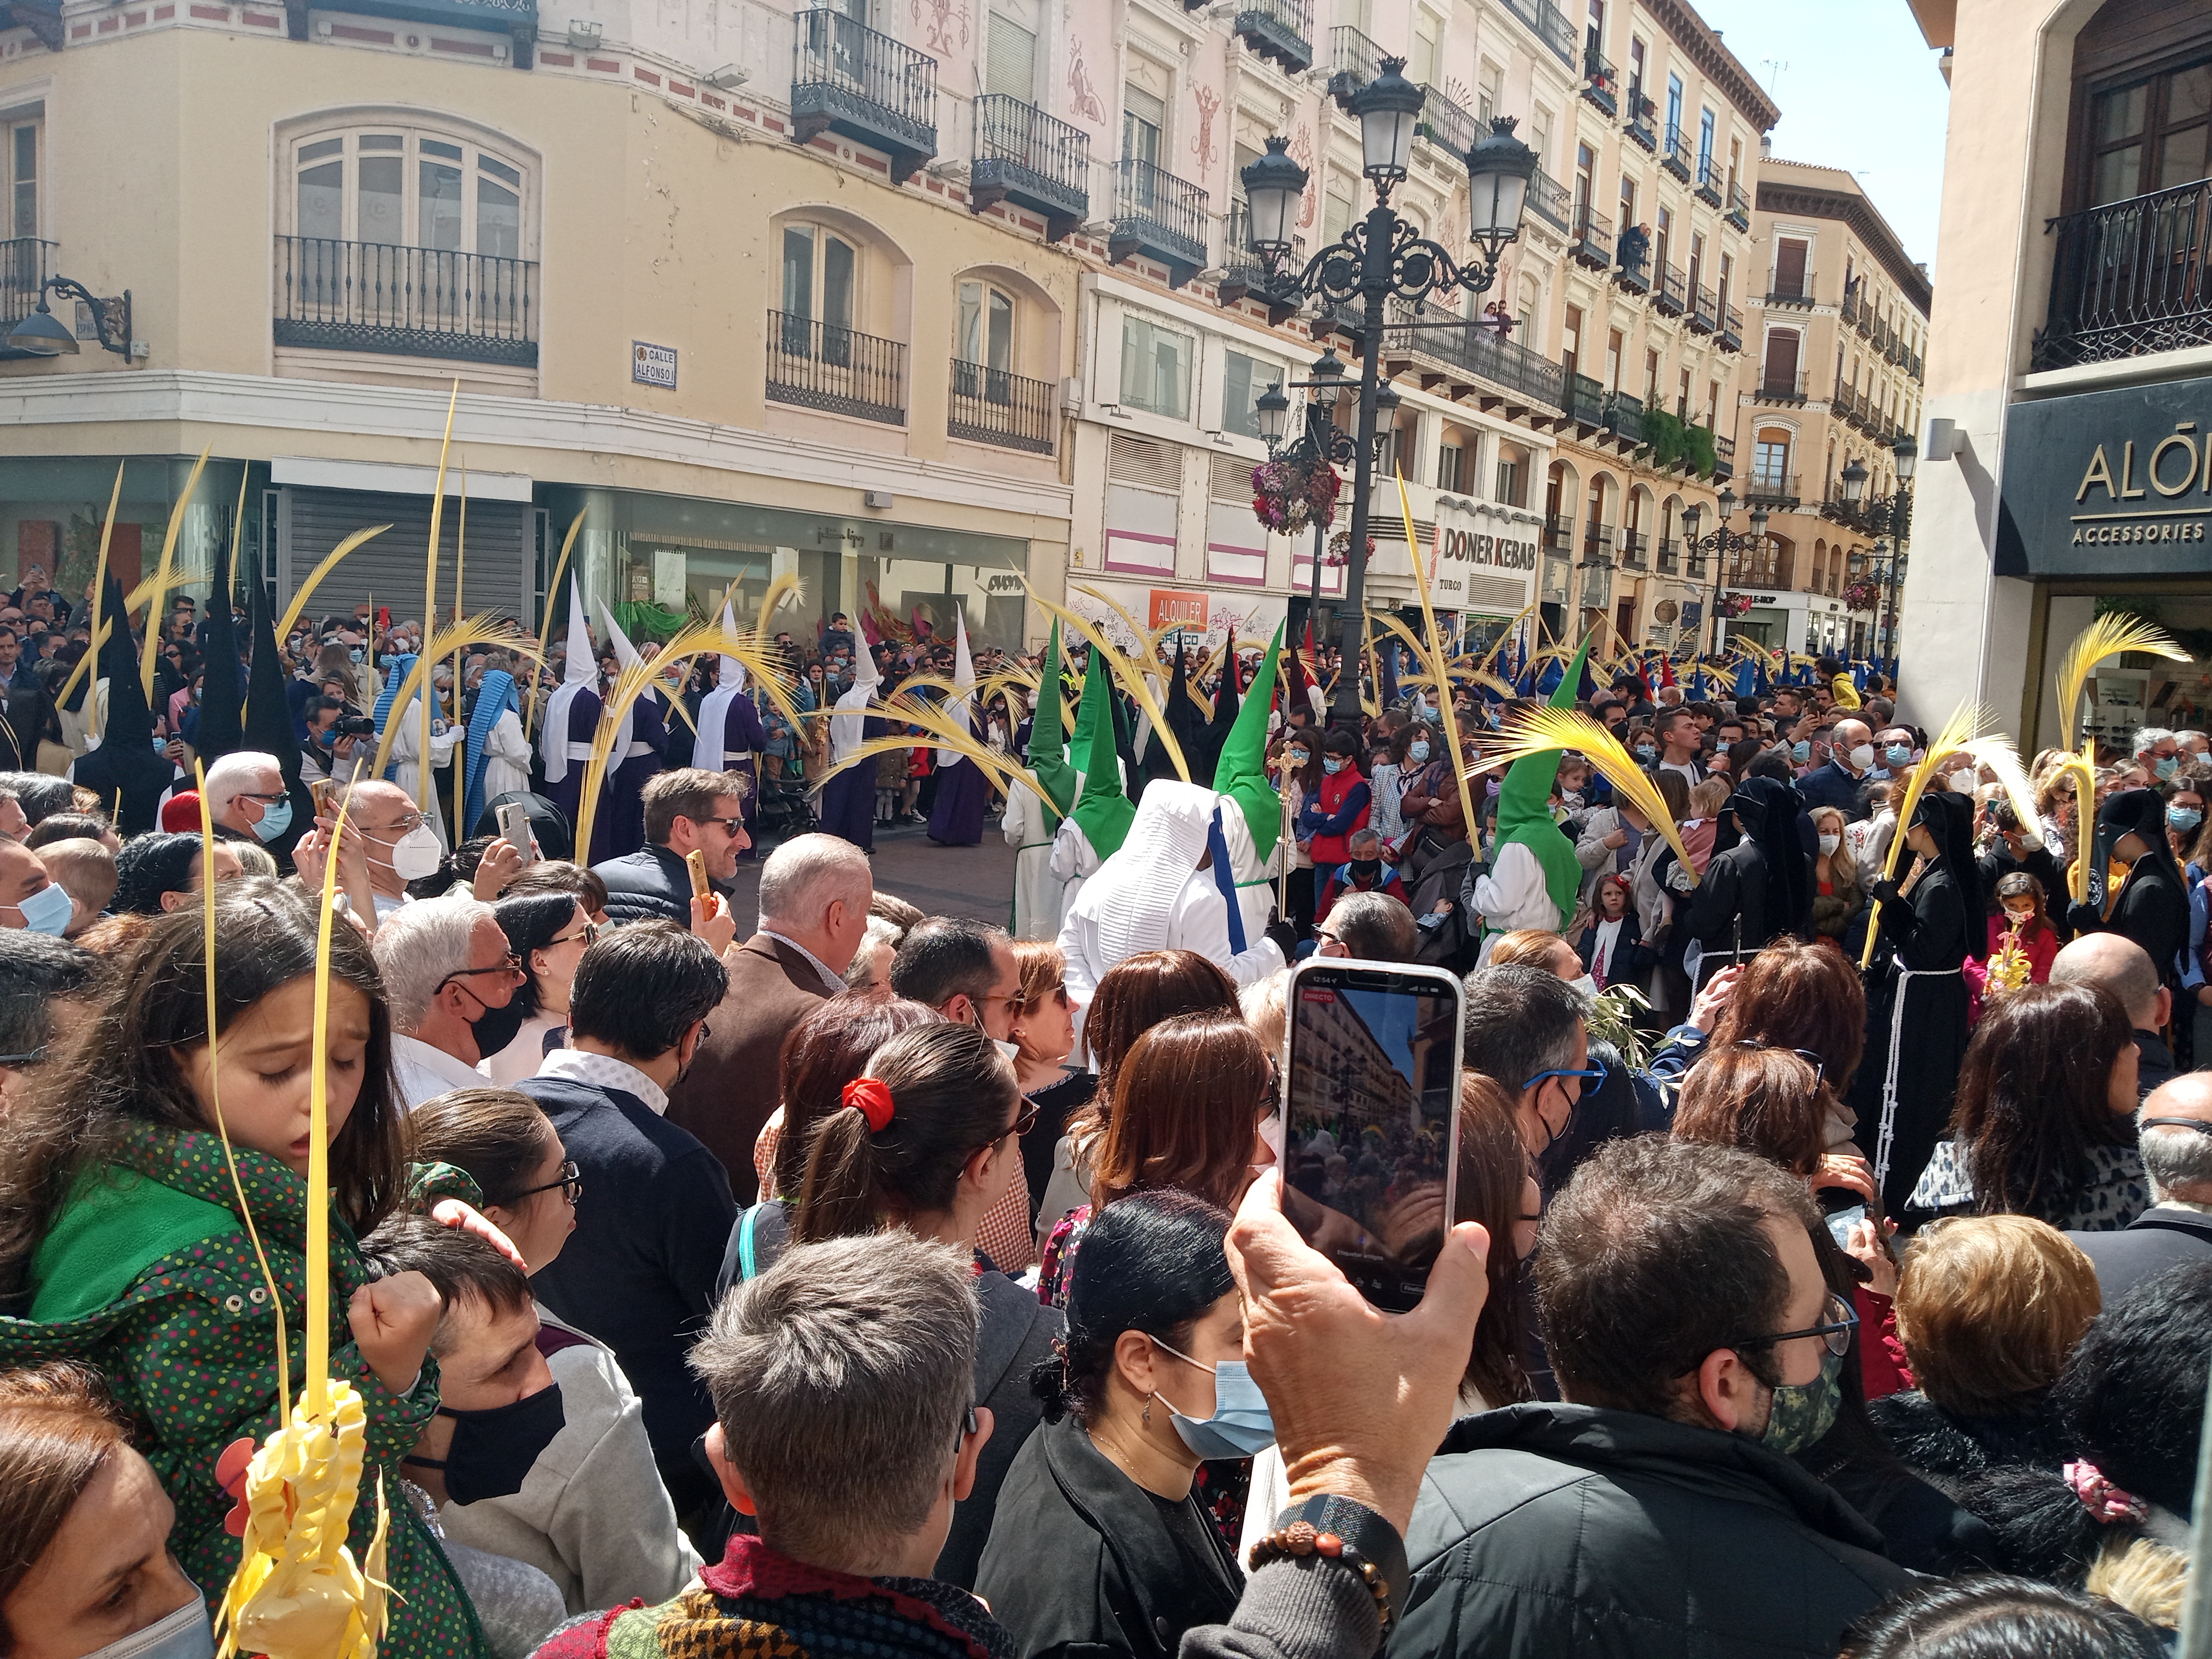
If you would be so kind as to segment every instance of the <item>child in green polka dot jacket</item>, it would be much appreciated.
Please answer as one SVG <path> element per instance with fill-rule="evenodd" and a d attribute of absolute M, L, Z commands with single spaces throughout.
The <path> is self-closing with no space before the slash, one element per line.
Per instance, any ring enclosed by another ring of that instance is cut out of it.
<path fill-rule="evenodd" d="M 293 1400 L 304 1385 L 305 1222 L 317 913 L 297 890 L 261 881 L 226 884 L 216 924 L 217 1053 L 209 1053 L 200 906 L 167 915 L 121 953 L 107 1006 L 0 1117 L 0 1369 L 70 1358 L 98 1367 L 177 1509 L 171 1547 L 211 1603 L 219 1601 L 240 1561 L 240 1540 L 226 1525 L 237 1500 L 217 1477 L 217 1461 L 234 1441 L 262 1442 L 283 1413 L 274 1365 L 281 1301 Z M 335 928 L 325 1055 L 332 1206 L 331 1373 L 359 1390 L 367 1409 L 366 1465 L 348 1542 L 363 1560 L 376 1526 L 379 1479 L 391 1513 L 387 1579 L 393 1589 L 384 1659 L 483 1659 L 489 1653 L 457 1574 L 398 1486 L 399 1465 L 438 1405 L 436 1364 L 426 1351 L 442 1308 L 419 1273 L 369 1282 L 354 1242 L 397 1206 L 423 1200 L 434 1179 L 467 1182 L 441 1166 L 410 1182 L 390 1071 L 390 1026 L 368 945 L 350 926 Z M 274 1302 L 245 1227 L 215 1122 L 218 1097 L 249 1210 L 278 1288 Z"/>

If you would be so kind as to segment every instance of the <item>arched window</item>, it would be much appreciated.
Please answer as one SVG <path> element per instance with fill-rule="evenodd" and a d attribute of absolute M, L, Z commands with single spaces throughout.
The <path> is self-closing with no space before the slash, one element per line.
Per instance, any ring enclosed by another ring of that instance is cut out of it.
<path fill-rule="evenodd" d="M 514 149 L 483 142 L 473 134 L 404 123 L 356 122 L 335 131 L 326 127 L 302 133 L 289 144 L 294 186 L 289 204 L 294 234 L 306 239 L 401 246 L 512 259 L 534 257 L 534 181 L 527 158 Z"/>
<path fill-rule="evenodd" d="M 822 324 L 826 341 L 831 330 L 843 334 L 854 328 L 862 264 L 853 243 L 827 226 L 801 221 L 785 223 L 782 237 L 782 311 L 787 320 L 799 324 Z"/>

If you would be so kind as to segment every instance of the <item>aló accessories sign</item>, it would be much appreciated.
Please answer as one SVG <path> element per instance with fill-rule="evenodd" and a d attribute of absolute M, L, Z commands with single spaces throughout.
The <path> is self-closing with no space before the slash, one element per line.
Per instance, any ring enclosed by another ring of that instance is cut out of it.
<path fill-rule="evenodd" d="M 2212 573 L 2212 381 L 2196 380 L 2017 404 L 2008 410 L 1996 568 L 2000 574 L 2032 577 Z"/>

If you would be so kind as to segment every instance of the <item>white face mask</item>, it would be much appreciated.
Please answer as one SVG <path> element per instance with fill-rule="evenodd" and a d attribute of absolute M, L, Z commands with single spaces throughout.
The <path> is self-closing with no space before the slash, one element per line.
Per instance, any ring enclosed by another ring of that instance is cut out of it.
<path fill-rule="evenodd" d="M 1258 1127 L 1258 1137 L 1261 1142 L 1268 1151 L 1276 1163 L 1279 1164 L 1282 1155 L 1282 1142 L 1283 1125 L 1280 1112 L 1272 1112 L 1260 1121 Z"/>
<path fill-rule="evenodd" d="M 213 1659 L 216 1648 L 209 1611 L 204 1600 L 197 1595 L 172 1613 L 87 1656 L 87 1659 Z"/>
<path fill-rule="evenodd" d="M 1833 854 L 1841 844 L 1841 836 L 1835 834 L 1824 834 L 1818 836 L 1819 849 L 1823 855 Z"/>
<path fill-rule="evenodd" d="M 1589 997 L 1595 997 L 1598 994 L 1595 981 L 1591 975 L 1586 973 L 1568 982 L 1571 988 L 1578 991 Z"/>
<path fill-rule="evenodd" d="M 1873 766 L 1875 757 L 1875 750 L 1871 744 L 1863 744 L 1853 746 L 1848 752 L 1848 762 L 1854 770 L 1863 771 L 1869 769 Z"/>
<path fill-rule="evenodd" d="M 434 830 L 426 823 L 414 828 L 395 843 L 386 861 L 398 879 L 408 882 L 422 879 L 437 872 L 443 855 Z"/>

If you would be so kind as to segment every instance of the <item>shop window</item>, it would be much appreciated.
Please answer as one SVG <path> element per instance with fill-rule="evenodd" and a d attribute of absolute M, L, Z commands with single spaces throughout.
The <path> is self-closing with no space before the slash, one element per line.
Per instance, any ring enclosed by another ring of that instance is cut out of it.
<path fill-rule="evenodd" d="M 294 186 L 289 204 L 295 236 L 317 240 L 360 243 L 509 259 L 532 258 L 535 231 L 530 211 L 536 184 L 525 157 L 484 146 L 467 136 L 396 123 L 303 134 L 290 145 Z"/>
<path fill-rule="evenodd" d="M 1231 349 L 1224 352 L 1222 430 L 1255 440 L 1261 436 L 1255 402 L 1270 386 L 1284 379 L 1281 368 L 1274 363 Z"/>
<path fill-rule="evenodd" d="M 1124 319 L 1120 403 L 1127 407 L 1182 421 L 1188 418 L 1190 367 L 1194 348 L 1194 337 L 1160 326 L 1146 319 L 1129 315 Z"/>

